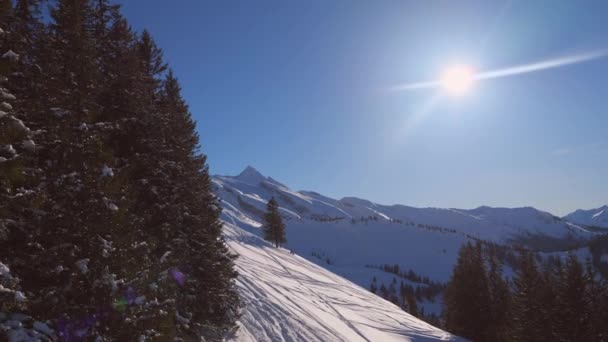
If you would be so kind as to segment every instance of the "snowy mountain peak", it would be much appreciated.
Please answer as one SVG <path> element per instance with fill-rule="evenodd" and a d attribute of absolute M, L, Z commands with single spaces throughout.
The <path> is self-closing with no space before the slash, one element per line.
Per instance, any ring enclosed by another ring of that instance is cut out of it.
<path fill-rule="evenodd" d="M 270 183 L 282 187 L 286 187 L 285 185 L 276 180 L 271 177 L 266 177 L 255 168 L 252 166 L 248 165 L 239 175 L 235 176 L 226 176 L 239 181 L 245 183 L 255 186 L 259 185 L 261 183 Z"/>
<path fill-rule="evenodd" d="M 235 177 L 237 179 L 245 182 L 250 183 L 256 184 L 266 179 L 266 177 L 261 174 L 258 170 L 251 166 L 247 166 L 239 175 Z"/>
<path fill-rule="evenodd" d="M 564 215 L 564 219 L 576 224 L 599 227 L 608 228 L 608 205 L 605 205 L 598 208 L 587 210 L 579 209 L 565 216 Z"/>

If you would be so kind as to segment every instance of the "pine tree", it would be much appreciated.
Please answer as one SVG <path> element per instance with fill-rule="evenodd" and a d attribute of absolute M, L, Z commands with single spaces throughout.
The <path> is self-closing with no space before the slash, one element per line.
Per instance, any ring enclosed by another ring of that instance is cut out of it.
<path fill-rule="evenodd" d="M 0 311 L 15 311 L 27 309 L 28 304 L 22 290 L 19 278 L 11 275 L 10 270 L 19 266 L 26 254 L 23 250 L 13 253 L 13 246 L 24 248 L 27 242 L 27 227 L 28 213 L 23 209 L 33 197 L 34 190 L 30 187 L 24 161 L 28 154 L 33 152 L 30 147 L 35 145 L 32 139 L 33 133 L 22 121 L 15 106 L 17 99 L 10 89 L 12 84 L 10 76 L 18 65 L 23 56 L 16 53 L 13 49 L 18 49 L 16 33 L 10 32 L 10 24 L 16 21 L 10 1 L 0 3 L 0 288 Z"/>
<path fill-rule="evenodd" d="M 536 342 L 545 341 L 552 334 L 546 330 L 551 328 L 545 325 L 545 320 L 547 312 L 547 306 L 542 301 L 542 294 L 547 285 L 544 282 L 536 264 L 536 261 L 532 253 L 526 250 L 522 250 L 519 264 L 513 282 L 513 309 L 512 313 L 513 321 L 512 339 L 516 341 L 527 341 Z"/>
<path fill-rule="evenodd" d="M 487 262 L 488 268 L 487 272 L 488 276 L 488 282 L 489 300 L 490 306 L 488 310 L 489 320 L 489 324 L 486 330 L 485 338 L 489 341 L 508 341 L 511 339 L 509 334 L 510 326 L 511 295 L 508 282 L 503 277 L 503 271 L 502 264 L 497 255 L 496 246 L 492 245 L 488 248 L 487 255 L 488 253 Z"/>
<path fill-rule="evenodd" d="M 489 324 L 489 318 L 487 312 L 490 307 L 490 296 L 488 288 L 488 280 L 484 264 L 481 245 L 478 241 L 475 246 L 468 243 L 460 249 L 458 259 L 444 294 L 444 309 L 445 325 L 447 330 L 458 335 L 477 341 L 486 341 L 485 333 Z"/>
<path fill-rule="evenodd" d="M 587 295 L 590 300 L 591 305 L 590 309 L 591 313 L 590 316 L 591 324 L 590 339 L 596 341 L 604 341 L 608 339 L 608 325 L 605 324 L 608 320 L 608 287 L 606 283 L 606 279 L 598 277 L 598 273 L 588 259 L 587 264 L 586 280 L 588 284 L 587 289 Z"/>
<path fill-rule="evenodd" d="M 407 310 L 405 310 L 415 317 L 419 317 L 420 314 L 418 310 L 417 302 L 415 296 L 411 293 L 410 293 L 406 295 L 405 299 L 407 306 Z"/>
<path fill-rule="evenodd" d="M 280 215 L 279 211 L 279 207 L 277 201 L 272 197 L 267 204 L 267 210 L 264 216 L 265 223 L 263 227 L 264 237 L 266 240 L 271 242 L 278 248 L 282 244 L 286 242 L 285 230 L 285 226 Z"/>
<path fill-rule="evenodd" d="M 84 331 L 87 339 L 137 340 L 142 337 L 159 337 L 164 340 L 193 339 L 219 340 L 233 326 L 239 303 L 234 287 L 233 257 L 222 239 L 218 202 L 213 194 L 205 156 L 200 152 L 194 122 L 180 93 L 179 84 L 162 59 L 162 53 L 147 31 L 137 37 L 119 11 L 119 7 L 106 0 L 57 0 L 51 8 L 48 26 L 41 22 L 36 0 L 18 0 L 14 12 L 10 2 L 0 2 L 0 47 L 4 57 L 0 62 L 1 101 L 0 130 L 0 263 L 17 276 L 0 280 L 15 298 L 1 298 L 0 311 L 21 310 L 38 320 L 51 322 L 62 339 L 73 340 Z"/>
<path fill-rule="evenodd" d="M 555 318 L 558 323 L 556 326 L 556 337 L 566 341 L 591 341 L 589 334 L 591 330 L 590 321 L 590 297 L 588 297 L 587 281 L 583 267 L 574 254 L 570 254 L 565 263 L 562 277 L 557 285 L 557 294 L 558 304 L 555 311 Z"/>

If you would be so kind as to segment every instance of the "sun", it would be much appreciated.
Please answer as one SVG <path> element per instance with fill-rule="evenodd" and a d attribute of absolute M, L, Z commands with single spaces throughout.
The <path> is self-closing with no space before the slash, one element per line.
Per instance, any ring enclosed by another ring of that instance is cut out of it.
<path fill-rule="evenodd" d="M 475 81 L 475 73 L 472 67 L 465 65 L 455 65 L 446 69 L 441 76 L 440 81 L 441 86 L 451 95 L 461 96 L 467 94 L 471 89 Z"/>

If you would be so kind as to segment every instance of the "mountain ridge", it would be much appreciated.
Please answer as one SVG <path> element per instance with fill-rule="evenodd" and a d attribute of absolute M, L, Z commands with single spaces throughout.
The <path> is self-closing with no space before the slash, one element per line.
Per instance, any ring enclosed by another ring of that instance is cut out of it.
<path fill-rule="evenodd" d="M 587 226 L 592 226 L 604 228 L 608 228 L 608 205 L 604 205 L 598 208 L 590 209 L 579 209 L 572 212 L 562 217 L 565 219 L 576 224 Z"/>
<path fill-rule="evenodd" d="M 459 230 L 477 238 L 503 243 L 520 236 L 539 235 L 547 235 L 554 238 L 589 238 L 594 234 L 576 223 L 530 206 L 517 207 L 513 208 L 482 206 L 472 209 L 427 207 L 421 208 L 400 204 L 382 205 L 369 200 L 351 196 L 335 199 L 321 194 L 315 191 L 294 191 L 284 184 L 270 177 L 265 176 L 252 166 L 248 166 L 238 176 L 212 176 L 216 183 L 239 181 L 248 185 L 244 187 L 258 196 L 264 194 L 267 200 L 273 196 L 277 197 L 287 217 L 304 218 L 329 216 L 336 218 L 342 216 L 349 219 L 372 215 L 388 220 L 402 220 Z M 251 195 L 240 198 L 241 203 L 248 203 L 262 211 L 259 201 L 252 201 Z M 502 232 L 494 232 L 491 230 L 497 230 Z M 260 192 L 259 187 L 265 190 Z M 495 233 L 499 236 L 492 236 Z"/>

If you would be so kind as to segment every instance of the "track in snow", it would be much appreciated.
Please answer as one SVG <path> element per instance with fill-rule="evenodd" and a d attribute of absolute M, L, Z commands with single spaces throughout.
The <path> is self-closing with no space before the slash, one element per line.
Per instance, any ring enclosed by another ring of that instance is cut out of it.
<path fill-rule="evenodd" d="M 412 341 L 461 340 L 408 314 L 396 306 L 347 280 L 284 249 L 275 249 L 260 238 L 226 222 L 224 228 L 227 243 L 233 251 L 239 255 L 236 264 L 239 275 L 237 282 L 245 307 L 235 339 L 239 341 L 353 341 Z"/>

